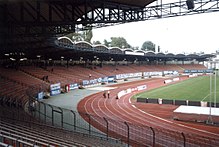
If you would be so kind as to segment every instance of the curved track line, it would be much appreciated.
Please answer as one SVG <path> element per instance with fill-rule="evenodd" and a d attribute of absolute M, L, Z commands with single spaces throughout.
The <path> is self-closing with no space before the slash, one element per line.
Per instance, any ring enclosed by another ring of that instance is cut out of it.
<path fill-rule="evenodd" d="M 137 110 L 139 110 L 139 111 L 148 115 L 157 119 L 159 119 L 165 122 L 172 124 L 177 125 L 181 127 L 186 127 L 184 128 L 192 129 L 198 131 L 202 133 L 206 133 L 217 136 L 219 137 L 219 134 L 218 134 L 204 130 L 199 129 L 195 128 L 180 124 L 175 123 L 171 121 L 161 118 L 146 112 L 138 108 L 133 105 L 131 106 Z"/>
<path fill-rule="evenodd" d="M 153 115 L 135 107 L 136 106 L 131 103 L 131 96 L 135 94 L 132 93 L 124 96 L 117 100 L 115 100 L 115 98 L 106 99 L 102 98 L 102 96 L 101 91 L 100 93 L 89 96 L 84 99 L 79 103 L 78 108 L 78 109 L 83 110 L 87 113 L 91 112 L 100 117 L 105 117 L 110 118 L 113 114 L 113 119 L 119 120 L 120 121 L 124 121 L 131 122 L 135 124 L 145 125 L 146 124 L 150 126 L 164 128 L 171 127 L 172 129 L 170 130 L 179 130 L 184 132 L 188 132 L 197 134 L 201 133 L 205 133 L 219 137 L 219 134 L 216 134 L 208 131 L 195 128 L 176 123 L 173 122 Z M 129 88 L 137 85 L 148 84 L 151 86 L 147 89 L 150 89 L 156 87 L 158 87 L 157 84 L 158 81 L 163 81 L 163 79 L 156 79 L 152 80 L 133 82 L 134 84 L 130 85 L 129 83 L 123 84 L 119 84 L 117 85 L 117 89 L 111 90 L 111 97 L 123 89 Z M 146 119 L 145 120 L 142 116 L 142 115 L 148 118 Z M 79 107 L 82 106 L 84 107 Z"/>
<path fill-rule="evenodd" d="M 164 126 L 168 127 L 170 125 L 171 128 L 172 126 L 171 130 L 175 130 L 176 126 L 173 126 L 173 124 L 182 127 L 184 127 L 180 129 L 182 132 L 185 131 L 185 128 L 190 129 L 187 131 L 191 131 L 191 129 L 198 131 L 197 134 L 202 133 L 207 133 L 211 135 L 213 135 L 219 137 L 219 134 L 213 133 L 208 131 L 195 128 L 190 127 L 180 124 L 175 123 L 175 122 L 164 119 L 151 114 L 137 108 L 137 111 L 138 110 L 143 113 L 149 116 L 165 122 L 165 123 L 160 124 L 158 125 L 156 121 L 155 123 L 156 125 L 161 127 Z M 126 104 L 126 109 L 123 109 L 121 106 L 120 108 L 124 110 L 124 112 L 128 110 L 133 111 L 129 113 L 135 114 L 134 115 L 134 121 L 132 122 L 136 122 L 140 121 L 136 119 L 140 119 L 141 124 L 142 123 L 145 123 L 145 119 L 141 119 L 142 117 L 143 116 L 139 113 L 135 111 L 130 109 L 130 106 L 131 106 L 136 109 L 136 107 L 133 107 L 133 105 L 127 106 Z M 126 96 L 130 102 L 130 97 L 129 95 Z M 150 120 L 154 120 L 154 119 L 147 117 L 147 121 L 148 119 Z M 126 98 L 123 98 L 123 104 L 127 102 L 124 102 L 125 99 L 126 101 Z M 170 124 L 167 124 L 168 123 Z"/>

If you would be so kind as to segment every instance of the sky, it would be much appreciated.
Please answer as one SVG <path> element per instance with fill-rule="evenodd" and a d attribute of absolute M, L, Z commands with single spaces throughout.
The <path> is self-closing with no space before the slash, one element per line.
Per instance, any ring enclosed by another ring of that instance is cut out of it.
<path fill-rule="evenodd" d="M 93 29 L 93 36 L 92 40 L 95 41 L 99 40 L 102 44 L 104 39 L 110 41 L 110 37 L 124 37 L 131 46 L 137 47 L 137 45 L 140 49 L 144 41 L 151 41 L 155 44 L 160 46 L 162 52 L 175 53 L 173 54 L 184 53 L 189 54 L 194 52 L 198 53 L 203 52 L 206 54 L 211 53 L 215 53 L 219 48 L 219 12 L 213 12 L 211 13 L 207 13 L 184 16 L 175 17 L 167 18 L 152 20 L 148 20 L 139 22 L 135 22 L 95 29 Z"/>

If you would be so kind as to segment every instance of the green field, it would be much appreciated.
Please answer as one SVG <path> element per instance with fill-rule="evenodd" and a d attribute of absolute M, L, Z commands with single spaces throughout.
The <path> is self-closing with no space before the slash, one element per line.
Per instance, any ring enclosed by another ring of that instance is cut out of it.
<path fill-rule="evenodd" d="M 202 101 L 210 101 L 210 77 L 208 76 L 202 76 L 195 78 L 191 78 L 187 80 L 175 84 L 171 84 L 166 86 L 140 93 L 134 96 L 133 98 L 157 98 L 168 99 L 183 100 Z M 212 76 L 212 89 L 211 98 L 213 103 L 215 100 L 215 94 L 214 96 L 215 90 L 215 83 L 214 76 Z M 216 82 L 216 102 L 219 103 L 219 78 L 217 75 Z"/>

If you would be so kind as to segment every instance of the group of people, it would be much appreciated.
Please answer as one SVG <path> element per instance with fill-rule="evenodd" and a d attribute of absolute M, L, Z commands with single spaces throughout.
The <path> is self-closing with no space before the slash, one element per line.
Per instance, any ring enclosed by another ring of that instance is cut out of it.
<path fill-rule="evenodd" d="M 108 89 L 107 93 L 105 90 L 103 93 L 103 97 L 106 98 L 110 98 L 110 91 Z M 116 99 L 119 99 L 117 94 Z"/>
<path fill-rule="evenodd" d="M 106 91 L 104 91 L 103 96 L 105 99 L 106 97 L 110 98 L 110 91 L 108 90 L 106 94 Z"/>

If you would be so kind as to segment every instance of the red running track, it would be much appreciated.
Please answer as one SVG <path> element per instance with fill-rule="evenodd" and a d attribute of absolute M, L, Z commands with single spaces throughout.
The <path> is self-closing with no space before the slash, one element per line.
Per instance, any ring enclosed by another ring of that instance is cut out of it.
<path fill-rule="evenodd" d="M 81 114 L 85 113 L 103 118 L 103 117 L 108 119 L 110 123 L 109 131 L 109 135 L 113 137 L 118 137 L 127 142 L 133 146 L 173 146 L 183 146 L 183 137 L 181 133 L 186 134 L 186 139 L 187 145 L 192 146 L 217 146 L 219 143 L 219 128 L 202 125 L 181 123 L 173 120 L 168 119 L 164 119 L 153 114 L 147 113 L 147 110 L 142 110 L 138 108 L 138 105 L 130 100 L 131 97 L 137 93 L 131 93 L 124 96 L 117 100 L 115 98 L 118 92 L 129 88 L 133 88 L 142 85 L 147 85 L 147 90 L 157 88 L 161 86 L 165 86 L 164 79 L 161 78 L 157 79 L 149 79 L 114 85 L 110 87 L 117 87 L 111 91 L 109 99 L 103 97 L 101 92 L 87 97 L 80 101 L 78 105 L 78 110 Z M 107 127 L 99 120 L 96 121 L 91 124 L 98 129 L 104 132 L 105 130 L 102 128 Z M 127 130 L 126 125 L 122 122 L 127 122 L 130 127 L 129 142 L 127 139 Z M 156 135 L 155 139 L 152 137 L 154 132 L 150 130 L 152 127 Z M 155 105 L 155 109 L 159 112 L 159 107 Z M 183 80 L 188 79 L 185 77 L 180 79 Z M 162 111 L 160 111 L 158 115 L 162 115 Z M 87 122 L 88 120 L 84 117 Z M 147 103 L 145 106 L 147 107 Z M 155 144 L 152 143 L 155 142 Z"/>

